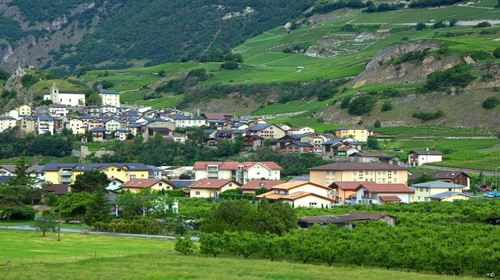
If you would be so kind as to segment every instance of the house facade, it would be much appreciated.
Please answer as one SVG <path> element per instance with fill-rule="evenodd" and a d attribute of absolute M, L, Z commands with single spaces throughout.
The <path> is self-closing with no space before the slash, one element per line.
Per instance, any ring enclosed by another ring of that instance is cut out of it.
<path fill-rule="evenodd" d="M 117 92 L 112 91 L 103 89 L 103 90 L 98 91 L 102 101 L 102 105 L 105 106 L 120 107 L 120 94 Z"/>
<path fill-rule="evenodd" d="M 408 164 L 411 166 L 420 166 L 428 163 L 437 162 L 441 162 L 442 160 L 442 156 L 443 156 L 442 152 L 434 150 L 415 150 L 410 152 L 408 156 Z"/>
<path fill-rule="evenodd" d="M 363 142 L 367 142 L 369 136 L 373 135 L 374 134 L 370 131 L 366 129 L 358 129 L 340 128 L 342 129 L 337 129 L 335 132 L 335 136 L 338 138 L 351 138 L 357 140 L 355 141 Z"/>
<path fill-rule="evenodd" d="M 60 92 L 54 81 L 50 93 L 50 95 L 46 95 L 44 96 L 44 100 L 51 100 L 53 104 L 59 104 L 76 107 L 79 106 L 85 106 L 85 95 L 84 93 L 76 92 Z"/>
<path fill-rule="evenodd" d="M 162 179 L 146 178 L 148 179 L 138 178 L 134 178 L 136 179 L 131 179 L 120 186 L 121 190 L 128 190 L 134 193 L 136 193 L 146 189 L 153 191 L 166 190 L 171 190 L 172 188 L 168 182 Z"/>
<path fill-rule="evenodd" d="M 414 184 L 410 186 L 415 192 L 412 198 L 412 202 L 419 202 L 430 201 L 431 197 L 445 192 L 462 193 L 465 187 L 464 185 L 449 183 L 441 181 L 433 181 L 429 182 Z"/>
<path fill-rule="evenodd" d="M 229 179 L 202 179 L 196 181 L 192 184 L 188 186 L 189 192 L 191 198 L 215 198 L 219 197 L 220 193 L 232 189 L 236 189 L 241 185 Z"/>
<path fill-rule="evenodd" d="M 8 129 L 16 127 L 17 123 L 16 119 L 9 117 L 0 117 L 0 132 L 2 132 Z"/>
<path fill-rule="evenodd" d="M 206 179 L 230 179 L 240 184 L 244 184 L 252 180 L 258 179 L 273 180 L 280 180 L 282 167 L 273 162 L 195 162 L 193 169 L 195 176 L 195 180 Z"/>
<path fill-rule="evenodd" d="M 374 204 L 397 203 L 411 203 L 411 198 L 414 193 L 414 191 L 405 184 L 379 184 L 371 182 L 364 182 L 359 185 L 355 190 L 355 194 L 353 196 L 355 203 L 360 204 Z"/>
<path fill-rule="evenodd" d="M 333 202 L 331 188 L 305 181 L 290 181 L 285 183 L 273 186 L 270 191 L 256 196 L 257 199 L 267 199 L 273 202 L 287 203 L 294 207 L 330 208 Z"/>
<path fill-rule="evenodd" d="M 408 173 L 406 168 L 402 166 L 378 163 L 365 163 L 343 162 L 334 163 L 316 167 L 310 169 L 310 181 L 324 186 L 328 186 L 334 182 L 348 181 L 355 182 L 373 182 L 383 184 L 394 184 L 398 183 L 402 184 L 406 184 L 408 179 Z"/>

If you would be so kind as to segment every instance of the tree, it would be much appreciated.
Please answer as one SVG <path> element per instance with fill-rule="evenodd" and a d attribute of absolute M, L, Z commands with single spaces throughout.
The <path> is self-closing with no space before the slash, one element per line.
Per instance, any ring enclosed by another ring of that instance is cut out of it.
<path fill-rule="evenodd" d="M 476 25 L 476 28 L 479 28 L 490 27 L 491 25 L 489 22 L 485 21 L 481 22 Z"/>
<path fill-rule="evenodd" d="M 349 114 L 358 116 L 366 114 L 371 112 L 376 102 L 376 97 L 375 97 L 371 95 L 363 95 L 358 97 L 357 97 L 352 100 L 349 105 L 348 112 Z"/>
<path fill-rule="evenodd" d="M 421 183 L 435 181 L 435 178 L 432 176 L 428 174 L 425 173 L 415 179 L 411 180 L 408 181 L 408 185 L 418 184 Z"/>
<path fill-rule="evenodd" d="M 185 255 L 188 255 L 193 253 L 195 249 L 195 247 L 194 243 L 191 239 L 191 236 L 187 235 L 183 235 L 185 236 L 177 236 L 176 239 L 175 248 L 174 246 L 175 251 L 179 252 Z"/>
<path fill-rule="evenodd" d="M 458 21 L 457 19 L 451 19 L 449 22 L 449 26 L 452 27 L 456 26 L 456 25 Z"/>
<path fill-rule="evenodd" d="M 32 218 L 35 213 L 31 206 L 25 204 L 26 196 L 24 191 L 22 187 L 18 186 L 0 185 L 0 219 L 5 219 L 9 220 L 12 218 L 23 219 Z"/>
<path fill-rule="evenodd" d="M 105 222 L 109 221 L 110 215 L 110 204 L 105 191 L 103 190 L 98 190 L 93 196 L 92 201 L 88 204 L 86 208 L 85 220 L 85 224 L 94 226 L 98 222 Z"/>
<path fill-rule="evenodd" d="M 495 58 L 500 58 L 500 47 L 498 47 L 494 50 L 493 54 Z"/>
<path fill-rule="evenodd" d="M 425 23 L 417 23 L 415 27 L 417 31 L 418 30 L 422 30 L 426 28 L 427 27 Z"/>
<path fill-rule="evenodd" d="M 378 150 L 380 148 L 379 145 L 377 138 L 373 137 L 374 136 L 369 136 L 367 141 L 367 145 L 369 149 Z"/>
<path fill-rule="evenodd" d="M 87 192 L 71 192 L 66 195 L 60 198 L 57 203 L 57 207 L 59 210 L 60 214 L 65 220 L 69 220 L 76 219 L 81 221 L 85 216 L 88 206 L 92 201 L 93 195 Z"/>
<path fill-rule="evenodd" d="M 34 220 L 34 227 L 38 229 L 37 230 L 42 232 L 42 237 L 45 237 L 47 231 L 55 231 L 57 226 L 58 222 L 54 214 L 48 211 L 43 211 L 45 212 L 40 212 L 36 213 Z"/>
<path fill-rule="evenodd" d="M 374 124 L 375 129 L 376 128 L 380 128 L 381 126 L 381 122 L 378 120 L 376 120 Z"/>
<path fill-rule="evenodd" d="M 499 103 L 500 105 L 500 100 L 498 98 L 494 97 L 488 97 L 487 99 L 483 101 L 482 106 L 483 108 L 487 109 L 491 109 L 495 108 Z"/>
<path fill-rule="evenodd" d="M 389 111 L 393 109 L 393 106 L 391 102 L 389 101 L 387 101 L 383 103 L 381 110 L 383 112 Z"/>
<path fill-rule="evenodd" d="M 92 171 L 87 171 L 82 174 L 76 176 L 75 182 L 72 186 L 72 191 L 77 192 L 88 192 L 93 193 L 101 189 L 105 189 L 110 182 L 106 174 L 98 170 L 90 170 Z"/>
<path fill-rule="evenodd" d="M 239 68 L 239 64 L 237 62 L 233 61 L 225 61 L 222 65 L 221 63 L 221 68 L 229 70 L 234 70 Z"/>

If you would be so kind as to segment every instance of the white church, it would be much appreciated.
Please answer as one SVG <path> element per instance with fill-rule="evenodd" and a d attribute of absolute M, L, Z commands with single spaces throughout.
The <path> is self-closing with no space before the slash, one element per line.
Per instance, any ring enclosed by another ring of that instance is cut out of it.
<path fill-rule="evenodd" d="M 69 106 L 85 106 L 85 95 L 84 93 L 76 92 L 60 92 L 54 81 L 50 93 L 50 95 L 44 95 L 44 100 L 50 100 L 55 104 L 59 104 Z"/>

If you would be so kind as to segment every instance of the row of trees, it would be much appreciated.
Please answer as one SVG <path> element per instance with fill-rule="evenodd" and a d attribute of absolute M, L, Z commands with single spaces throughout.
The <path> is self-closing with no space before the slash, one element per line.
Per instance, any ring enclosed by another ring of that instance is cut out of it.
<path fill-rule="evenodd" d="M 52 156 L 61 157 L 70 155 L 76 138 L 69 130 L 65 130 L 60 134 L 55 135 L 45 134 L 40 135 L 30 134 L 25 136 L 20 134 L 17 128 L 15 128 L 10 130 L 0 133 L 0 145 L 3 147 L 0 150 L 0 157 L 3 158 L 17 157 L 24 153 L 29 156 L 34 155 Z"/>

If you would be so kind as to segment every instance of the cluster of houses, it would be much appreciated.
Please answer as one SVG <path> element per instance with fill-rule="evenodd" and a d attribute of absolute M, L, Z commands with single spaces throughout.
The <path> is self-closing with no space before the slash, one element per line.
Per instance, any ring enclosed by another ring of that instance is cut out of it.
<path fill-rule="evenodd" d="M 110 182 L 106 189 L 111 193 L 125 191 L 138 192 L 145 189 L 156 190 L 183 190 L 186 196 L 194 198 L 218 199 L 221 194 L 228 190 L 240 190 L 242 194 L 253 194 L 256 200 L 265 199 L 278 203 L 287 203 L 295 207 L 305 207 L 328 208 L 336 205 L 353 204 L 409 203 L 413 202 L 467 200 L 471 196 L 465 192 L 470 188 L 470 177 L 462 172 L 437 172 L 429 174 L 436 180 L 407 186 L 408 179 L 422 174 L 409 175 L 406 167 L 392 164 L 369 162 L 337 162 L 311 168 L 308 175 L 285 180 L 281 178 L 282 167 L 274 162 L 196 162 L 192 167 L 158 167 L 137 163 L 110 163 L 82 164 L 53 163 L 42 166 L 33 166 L 28 170 L 32 177 L 38 180 L 45 191 L 61 195 L 71 192 L 71 186 L 75 181 L 77 176 L 91 170 L 98 170 L 106 174 Z M 15 165 L 1 165 L 0 170 L 0 181 L 6 181 L 14 175 Z"/>

